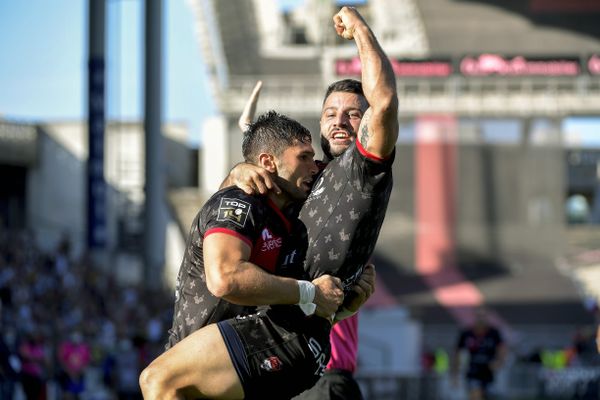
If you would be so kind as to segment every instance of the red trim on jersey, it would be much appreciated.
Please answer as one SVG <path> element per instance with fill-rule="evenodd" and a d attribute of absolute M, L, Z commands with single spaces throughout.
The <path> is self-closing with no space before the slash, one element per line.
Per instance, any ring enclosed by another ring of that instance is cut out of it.
<path fill-rule="evenodd" d="M 286 229 L 289 233 L 291 230 L 291 224 L 285 216 L 273 201 L 269 198 L 267 198 L 267 202 L 268 204 L 276 213 L 281 218 L 285 225 Z"/>
<path fill-rule="evenodd" d="M 328 163 L 320 160 L 315 160 L 316 165 L 319 170 L 319 172 L 322 172 L 326 167 Z"/>
<path fill-rule="evenodd" d="M 364 148 L 362 144 L 358 139 L 359 138 L 355 139 L 357 148 L 362 155 L 370 159 L 378 162 L 382 162 L 388 159 L 390 157 L 382 157 L 384 158 L 375 155 L 369 152 Z"/>
<path fill-rule="evenodd" d="M 248 245 L 251 249 L 253 248 L 252 241 L 245 236 L 233 230 L 226 228 L 211 228 L 206 231 L 204 235 L 204 238 L 211 234 L 218 233 L 222 233 L 230 235 L 235 237 L 241 240 Z"/>

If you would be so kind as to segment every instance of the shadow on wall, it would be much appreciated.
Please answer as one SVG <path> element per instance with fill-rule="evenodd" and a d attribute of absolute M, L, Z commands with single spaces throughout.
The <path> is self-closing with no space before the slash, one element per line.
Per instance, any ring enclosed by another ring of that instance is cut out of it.
<path fill-rule="evenodd" d="M 456 2 L 463 2 L 480 3 L 504 9 L 523 16 L 536 25 L 554 27 L 587 35 L 594 38 L 600 38 L 600 24 L 598 24 L 598 17 L 600 17 L 600 4 L 595 1 L 576 0 L 564 1 L 528 0 L 452 0 Z"/>
<path fill-rule="evenodd" d="M 372 257 L 377 269 L 378 284 L 383 284 L 386 288 L 378 288 L 389 293 L 399 304 L 407 307 L 412 317 L 424 323 L 443 324 L 456 324 L 450 311 L 439 303 L 435 296 L 431 282 L 438 282 L 436 289 L 452 288 L 462 281 L 472 283 L 481 292 L 484 304 L 495 311 L 510 324 L 587 324 L 593 322 L 593 315 L 584 308 L 582 301 L 572 281 L 558 272 L 550 260 L 544 260 L 528 254 L 507 254 L 505 263 L 464 247 L 459 247 L 456 252 L 456 268 L 450 268 L 453 273 L 448 275 L 448 279 L 430 279 L 418 273 L 417 269 L 413 267 L 409 268 L 377 253 Z"/>

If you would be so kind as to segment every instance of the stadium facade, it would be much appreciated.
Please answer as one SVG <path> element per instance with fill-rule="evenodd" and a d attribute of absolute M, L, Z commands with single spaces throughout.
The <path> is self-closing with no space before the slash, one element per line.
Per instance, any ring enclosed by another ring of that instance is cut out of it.
<path fill-rule="evenodd" d="M 395 188 L 376 254 L 386 291 L 399 303 L 409 305 L 412 315 L 429 324 L 465 322 L 461 309 L 473 302 L 446 300 L 440 292 L 457 278 L 473 283 L 471 300 L 491 306 L 508 325 L 561 324 L 569 327 L 591 320 L 581 300 L 592 293 L 573 278 L 578 265 L 574 253 L 591 250 L 598 235 L 593 223 L 598 222 L 598 141 L 587 132 L 572 131 L 581 121 L 600 129 L 600 45 L 599 6 L 593 1 L 486 0 L 371 0 L 352 2 L 366 18 L 392 62 L 397 79 L 401 123 L 395 167 Z M 275 1 L 226 1 L 196 0 L 191 3 L 196 15 L 198 40 L 206 65 L 219 115 L 207 123 L 203 134 L 206 189 L 213 190 L 230 166 L 240 160 L 240 133 L 236 122 L 256 80 L 264 81 L 258 112 L 273 108 L 303 122 L 318 139 L 319 111 L 326 85 L 339 78 L 361 76 L 354 44 L 340 40 L 332 29 L 331 16 L 345 2 L 307 0 L 297 8 L 282 11 Z M 571 195 L 583 196 L 588 207 L 584 225 L 571 225 L 565 208 Z"/>
<path fill-rule="evenodd" d="M 372 371 L 378 379 L 386 374 L 419 370 L 420 348 L 453 348 L 457 324 L 469 321 L 464 310 L 482 303 L 494 310 L 498 322 L 518 339 L 516 350 L 567 345 L 577 326 L 591 322 L 593 314 L 584 306 L 597 302 L 600 262 L 597 245 L 600 241 L 600 133 L 600 92 L 600 7 L 595 0 L 368 0 L 353 2 L 369 22 L 391 60 L 397 80 L 401 122 L 394 169 L 395 187 L 375 256 L 379 280 L 373 306 L 405 306 L 389 312 L 376 308 L 390 323 L 382 323 L 375 313 L 364 313 L 361 335 L 361 371 Z M 310 129 L 317 144 L 319 112 L 327 84 L 344 77 L 361 77 L 355 46 L 336 37 L 331 24 L 332 14 L 345 3 L 325 0 L 305 0 L 302 6 L 285 11 L 273 0 L 189 0 L 196 19 L 198 41 L 207 69 L 212 96 L 220 113 L 204 124 L 202 157 L 185 145 L 186 127 L 174 124 L 163 126 L 168 194 L 163 205 L 167 239 L 181 244 L 182 236 L 206 194 L 216 189 L 231 166 L 241 160 L 238 117 L 257 79 L 264 81 L 258 112 L 273 108 L 299 120 Z M 7 227 L 32 229 L 41 247 L 52 248 L 67 234 L 78 251 L 85 249 L 85 194 L 87 151 L 86 127 L 82 122 L 25 123 L 0 119 L 0 216 Z M 140 261 L 144 195 L 143 130 L 138 122 L 108 122 L 105 135 L 106 235 L 109 253 L 124 255 L 120 262 L 128 267 Z M 181 248 L 172 260 L 167 254 L 167 276 L 173 276 L 180 260 Z M 181 229 L 172 235 L 168 231 L 177 218 Z M 202 184 L 203 196 L 185 188 Z"/>
<path fill-rule="evenodd" d="M 25 229 L 30 231 L 41 249 L 52 252 L 64 238 L 70 241 L 74 257 L 80 257 L 86 250 L 86 178 L 88 159 L 88 141 L 86 125 L 79 121 L 71 121 L 34 123 L 0 119 L 0 174 L 3 183 L 0 193 L 0 219 L 4 227 L 16 232 Z M 140 279 L 142 272 L 142 260 L 144 193 L 144 133 L 142 123 L 130 121 L 109 121 L 106 126 L 104 145 L 106 154 L 104 162 L 103 173 L 107 188 L 101 207 L 107 225 L 102 234 L 104 244 L 100 262 L 128 282 L 134 282 Z M 188 129 L 184 124 L 170 123 L 163 126 L 163 152 L 166 164 L 164 170 L 167 188 L 171 190 L 198 186 L 198 152 L 187 145 Z M 167 246 L 165 281 L 173 283 L 182 252 L 175 249 L 182 246 L 183 240 L 175 216 L 165 195 L 161 218 L 166 231 L 165 240 L 174 244 Z"/>

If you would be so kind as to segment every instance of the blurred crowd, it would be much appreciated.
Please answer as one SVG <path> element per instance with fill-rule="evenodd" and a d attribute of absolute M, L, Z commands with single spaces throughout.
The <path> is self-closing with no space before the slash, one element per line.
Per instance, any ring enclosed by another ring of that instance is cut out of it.
<path fill-rule="evenodd" d="M 456 392 L 452 395 L 441 395 L 445 399 L 477 399 L 490 397 L 500 399 L 526 398 L 547 399 L 585 399 L 596 400 L 600 399 L 600 356 L 597 349 L 595 329 L 591 326 L 581 326 L 575 330 L 570 338 L 566 334 L 562 345 L 547 347 L 536 345 L 523 347 L 524 337 L 513 336 L 507 346 L 506 361 L 501 361 L 491 354 L 497 354 L 497 343 L 490 339 L 487 333 L 472 337 L 467 347 L 459 345 L 450 352 L 443 348 L 425 349 L 422 354 L 422 370 L 425 377 L 438 379 L 438 387 L 443 387 L 443 378 L 450 377 L 453 389 L 461 388 L 458 378 L 458 371 L 465 378 L 464 393 Z M 479 380 L 486 383 L 484 396 L 479 390 L 472 390 L 483 386 L 472 384 L 473 380 Z M 531 344 L 534 338 L 530 337 L 525 341 Z M 462 360 L 458 355 L 464 353 Z"/>
<path fill-rule="evenodd" d="M 88 258 L 74 259 L 71 255 L 69 240 L 65 238 L 52 253 L 44 252 L 36 247 L 34 237 L 26 231 L 10 231 L 0 227 L 0 399 L 25 398 L 29 400 L 56 399 L 140 399 L 138 377 L 141 369 L 162 351 L 171 319 L 173 301 L 170 292 L 152 292 L 140 287 L 119 284 L 111 271 L 98 268 Z"/>
<path fill-rule="evenodd" d="M 36 245 L 33 235 L 26 231 L 9 231 L 0 225 L 0 399 L 13 400 L 23 399 L 32 400 L 78 399 L 89 400 L 141 399 L 138 381 L 139 372 L 163 350 L 167 332 L 172 320 L 173 299 L 170 291 L 151 292 L 143 287 L 120 284 L 113 270 L 96 266 L 86 257 L 74 259 L 68 238 L 63 239 L 52 252 L 41 251 Z M 517 364 L 533 364 L 550 371 L 562 370 L 579 366 L 598 367 L 600 363 L 593 328 L 582 328 L 563 349 L 534 349 L 531 353 L 515 355 Z M 443 349 L 424 352 L 422 369 L 425 374 L 447 375 L 450 354 Z"/>
<path fill-rule="evenodd" d="M 548 348 L 536 347 L 528 351 L 522 352 L 511 349 L 511 359 L 512 365 L 516 364 L 527 365 L 535 365 L 548 370 L 561 370 L 573 367 L 600 367 L 600 356 L 596 347 L 596 342 L 595 333 L 592 327 L 585 326 L 576 330 L 570 343 L 567 340 L 563 348 Z M 450 367 L 450 360 L 452 351 L 439 347 L 434 350 L 430 349 L 425 349 L 422 354 L 422 368 L 423 372 L 428 373 L 444 374 L 448 372 Z"/>

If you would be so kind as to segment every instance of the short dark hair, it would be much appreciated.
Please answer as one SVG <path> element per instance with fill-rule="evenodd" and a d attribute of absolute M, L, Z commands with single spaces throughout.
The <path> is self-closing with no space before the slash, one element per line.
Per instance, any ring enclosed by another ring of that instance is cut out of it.
<path fill-rule="evenodd" d="M 295 120 L 271 110 L 259 116 L 256 121 L 250 124 L 244 133 L 242 147 L 242 151 L 245 161 L 249 163 L 257 163 L 260 153 L 270 153 L 276 156 L 280 156 L 287 148 L 300 142 L 305 143 L 311 143 L 312 139 L 309 130 Z"/>
<path fill-rule="evenodd" d="M 336 92 L 344 92 L 357 94 L 365 99 L 365 105 L 367 102 L 363 91 L 361 82 L 357 80 L 347 78 L 349 79 L 343 79 L 330 84 L 326 91 L 323 101 L 323 105 L 331 93 Z"/>

